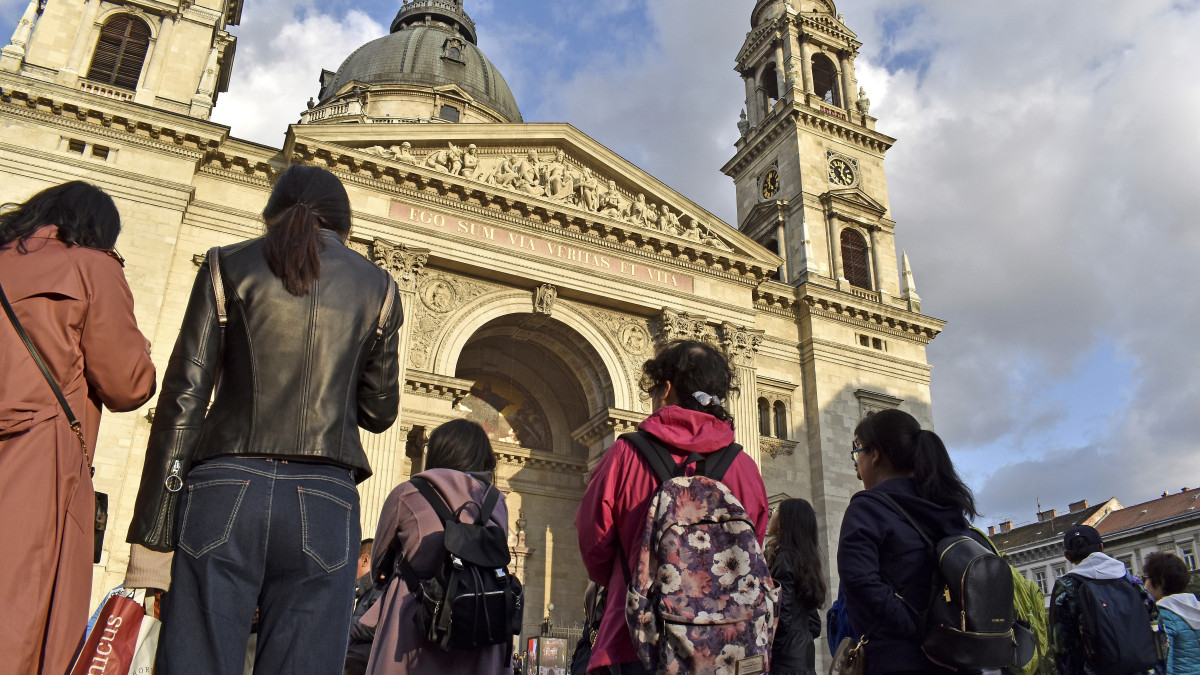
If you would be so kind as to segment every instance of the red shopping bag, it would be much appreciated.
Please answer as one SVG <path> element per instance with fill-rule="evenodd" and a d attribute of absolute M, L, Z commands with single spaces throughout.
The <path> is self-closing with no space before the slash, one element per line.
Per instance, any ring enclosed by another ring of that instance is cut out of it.
<path fill-rule="evenodd" d="M 129 672 L 138 644 L 139 631 L 146 612 L 142 605 L 123 591 L 114 594 L 108 598 L 72 670 L 70 675 L 125 675 Z"/>

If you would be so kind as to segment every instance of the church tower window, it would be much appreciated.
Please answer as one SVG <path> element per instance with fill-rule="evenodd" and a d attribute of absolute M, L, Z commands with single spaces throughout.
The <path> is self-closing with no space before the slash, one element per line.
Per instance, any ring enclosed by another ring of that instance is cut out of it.
<path fill-rule="evenodd" d="M 868 262 L 867 245 L 862 235 L 854 229 L 847 228 L 841 231 L 840 237 L 841 253 L 843 265 L 843 275 L 853 286 L 872 291 L 870 268 Z"/>
<path fill-rule="evenodd" d="M 775 65 L 772 61 L 763 68 L 760 78 L 760 83 L 762 88 L 764 99 L 764 110 L 769 110 L 779 98 L 778 72 Z"/>
<path fill-rule="evenodd" d="M 460 118 L 459 110 L 455 107 L 450 105 L 442 105 L 439 112 L 439 118 L 450 122 L 459 122 Z"/>
<path fill-rule="evenodd" d="M 814 89 L 817 96 L 827 103 L 837 106 L 842 106 L 842 102 L 838 84 L 838 72 L 832 61 L 826 55 L 818 53 L 813 56 L 811 62 L 811 69 Z"/>
<path fill-rule="evenodd" d="M 150 29 L 144 22 L 126 14 L 120 14 L 107 21 L 101 31 L 86 79 L 125 89 L 136 89 L 149 46 Z"/>
<path fill-rule="evenodd" d="M 759 398 L 757 403 L 759 427 L 760 436 L 771 436 L 770 405 L 766 398 Z"/>
<path fill-rule="evenodd" d="M 788 427 L 787 422 L 786 407 L 782 401 L 776 401 L 773 406 L 774 414 L 775 437 L 782 439 L 787 439 L 787 433 Z"/>

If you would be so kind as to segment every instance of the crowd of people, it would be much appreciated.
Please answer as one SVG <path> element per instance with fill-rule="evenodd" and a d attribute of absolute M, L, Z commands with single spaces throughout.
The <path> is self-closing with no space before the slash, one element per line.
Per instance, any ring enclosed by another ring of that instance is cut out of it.
<path fill-rule="evenodd" d="M 399 400 L 398 331 L 404 319 L 395 284 L 388 274 L 344 245 L 351 225 L 349 197 L 335 175 L 299 164 L 281 173 L 263 213 L 265 236 L 210 250 L 197 276 L 162 382 L 128 538 L 131 559 L 125 587 L 147 589 L 162 620 L 155 673 L 279 673 L 463 674 L 532 672 L 530 656 L 516 651 L 523 598 L 520 583 L 507 574 L 507 506 L 494 481 L 497 462 L 485 430 L 467 419 L 446 422 L 429 435 L 423 471 L 395 488 L 385 502 L 374 537 L 361 539 L 357 485 L 372 474 L 357 429 L 380 432 L 395 423 Z M 805 499 L 783 499 L 772 513 L 758 465 L 737 446 L 727 400 L 734 391 L 734 372 L 718 347 L 681 339 L 665 344 L 644 364 L 641 387 L 653 405 L 637 432 L 617 438 L 592 472 L 575 521 L 581 558 L 589 576 L 587 625 L 571 675 L 666 673 L 813 673 L 823 627 L 838 669 L 867 673 L 950 673 L 927 639 L 932 606 L 952 596 L 930 542 L 967 539 L 991 546 L 968 522 L 978 513 L 940 438 L 902 410 L 877 411 L 856 426 L 850 456 L 864 487 L 849 500 L 836 544 L 838 598 L 825 613 L 827 579 L 816 512 Z M 74 182 L 53 187 L 0 214 L 0 293 L 9 319 L 0 328 L 0 528 L 0 595 L 7 610 L 0 641 L 0 674 L 67 674 L 84 641 L 93 548 L 91 466 L 102 405 L 114 411 L 135 410 L 155 393 L 155 372 L 114 247 L 121 225 L 113 200 L 95 186 Z M 993 665 L 1015 673 L 1200 672 L 1200 602 L 1185 590 L 1191 576 L 1180 558 L 1164 551 L 1147 556 L 1141 581 L 1108 555 L 1096 530 L 1082 525 L 1064 533 L 1064 555 L 1076 567 L 1056 583 L 1049 605 L 1049 653 Z"/>

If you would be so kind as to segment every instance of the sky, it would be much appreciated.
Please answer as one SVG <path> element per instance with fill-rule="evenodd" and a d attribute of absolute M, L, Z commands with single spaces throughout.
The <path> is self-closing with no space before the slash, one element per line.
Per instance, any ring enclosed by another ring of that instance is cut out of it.
<path fill-rule="evenodd" d="M 898 139 L 885 160 L 897 245 L 910 255 L 924 313 L 949 322 L 928 348 L 936 429 L 979 500 L 983 524 L 1032 522 L 1038 505 L 1065 511 L 1071 501 L 1116 498 L 1128 506 L 1200 483 L 1200 295 L 1189 285 L 1200 257 L 1200 85 L 1200 0 L 1004 0 L 839 0 L 838 9 L 863 45 L 855 67 L 881 131 Z M 718 170 L 732 156 L 745 89 L 732 64 L 749 28 L 750 0 L 466 0 L 483 50 L 509 82 L 526 122 L 569 122 L 730 223 L 736 222 L 733 183 Z M 241 138 L 276 146 L 317 89 L 321 68 L 333 70 L 358 46 L 384 34 L 401 0 L 245 0 L 233 77 L 212 116 Z M 13 26 L 26 3 L 0 0 L 0 19 Z"/>

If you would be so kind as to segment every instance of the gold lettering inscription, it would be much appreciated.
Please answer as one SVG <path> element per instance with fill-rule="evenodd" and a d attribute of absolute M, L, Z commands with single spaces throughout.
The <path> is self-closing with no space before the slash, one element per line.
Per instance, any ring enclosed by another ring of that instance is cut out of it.
<path fill-rule="evenodd" d="M 393 200 L 390 209 L 391 218 L 425 227 L 445 229 L 457 236 L 481 239 L 503 248 L 523 250 L 528 255 L 558 259 L 573 266 L 594 268 L 649 283 L 659 287 L 676 289 L 689 293 L 693 292 L 693 278 L 687 275 L 675 274 L 666 269 L 655 268 L 565 244 L 556 244 L 546 240 L 497 227 L 446 214 L 424 209 Z"/>

